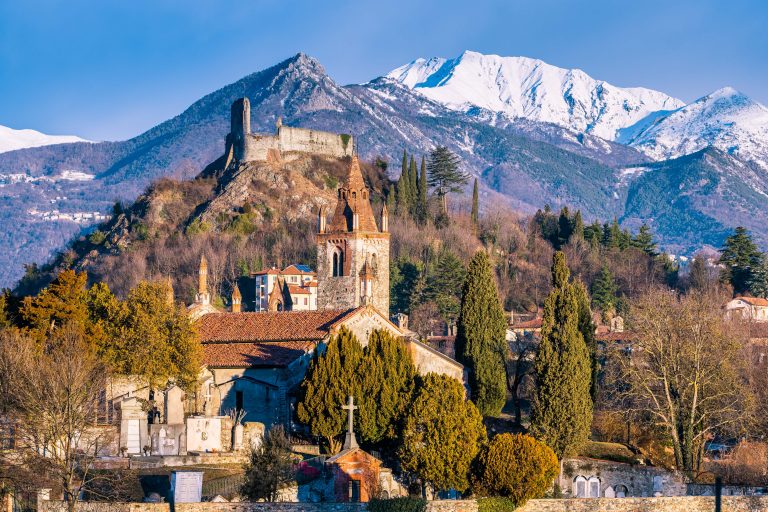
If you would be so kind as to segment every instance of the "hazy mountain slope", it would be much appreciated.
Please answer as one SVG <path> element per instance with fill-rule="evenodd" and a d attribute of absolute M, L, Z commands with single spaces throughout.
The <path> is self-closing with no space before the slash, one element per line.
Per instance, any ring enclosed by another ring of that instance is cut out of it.
<path fill-rule="evenodd" d="M 454 110 L 470 112 L 474 107 L 505 115 L 512 119 L 519 118 L 554 124 L 580 132 L 592 134 L 611 141 L 616 137 L 618 130 L 634 124 L 657 111 L 678 109 L 685 103 L 663 93 L 643 88 L 620 88 L 603 81 L 596 80 L 580 70 L 558 68 L 539 60 L 522 57 L 503 57 L 466 51 L 454 59 L 433 58 L 428 60 L 418 59 L 390 72 L 387 76 Z"/>
<path fill-rule="evenodd" d="M 753 161 L 768 171 L 768 108 L 730 87 L 726 87 L 701 98 L 684 107 L 655 119 L 651 124 L 631 135 L 623 137 L 623 141 L 657 159 L 675 158 L 679 156 L 695 152 L 707 147 L 714 147 L 745 160 Z"/>
<path fill-rule="evenodd" d="M 77 136 L 61 135 L 48 135 L 32 129 L 24 129 L 18 130 L 0 125 L 0 153 L 27 148 L 45 146 L 47 145 L 80 142 L 89 142 Z"/>

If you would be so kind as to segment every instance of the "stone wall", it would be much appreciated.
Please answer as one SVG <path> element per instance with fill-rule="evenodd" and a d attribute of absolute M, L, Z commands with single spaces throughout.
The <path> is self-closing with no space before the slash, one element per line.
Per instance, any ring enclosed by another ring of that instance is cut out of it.
<path fill-rule="evenodd" d="M 715 508 L 714 497 L 659 497 L 657 498 L 636 498 L 614 499 L 607 498 L 591 499 L 533 500 L 517 510 L 517 512 L 658 512 L 712 512 Z M 768 511 L 768 497 L 722 497 L 722 512 L 757 512 Z"/>
<path fill-rule="evenodd" d="M 563 470 L 559 478 L 559 484 L 565 497 L 605 497 L 610 498 L 668 496 L 683 496 L 687 495 L 685 482 L 680 474 L 668 471 L 661 468 L 583 458 L 566 459 L 563 464 Z M 579 495 L 579 483 L 586 494 Z M 597 490 L 598 496 L 594 496 L 593 490 Z"/>
<path fill-rule="evenodd" d="M 519 512 L 711 512 L 715 506 L 713 497 L 659 497 L 657 498 L 636 498 L 614 499 L 607 498 L 589 499 L 532 500 L 516 511 Z M 361 504 L 325 503 L 208 503 L 177 504 L 174 512 L 364 512 L 367 506 Z M 78 512 L 170 512 L 169 504 L 129 503 L 98 503 L 91 502 L 79 504 Z M 722 501 L 722 512 L 768 512 L 768 497 L 723 496 Z M 476 501 L 466 500 L 444 500 L 428 502 L 427 512 L 477 512 L 478 508 Z M 61 502 L 45 501 L 40 503 L 39 512 L 66 512 L 66 505 Z"/>
<path fill-rule="evenodd" d="M 354 141 L 352 137 L 329 132 L 284 126 L 279 126 L 278 131 L 279 149 L 281 153 L 295 151 L 327 155 L 333 157 L 340 158 L 353 155 Z"/>

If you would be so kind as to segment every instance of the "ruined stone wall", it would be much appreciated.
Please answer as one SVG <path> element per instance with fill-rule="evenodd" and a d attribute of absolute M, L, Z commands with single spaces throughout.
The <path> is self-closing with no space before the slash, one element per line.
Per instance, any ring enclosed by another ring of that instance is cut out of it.
<path fill-rule="evenodd" d="M 279 146 L 278 136 L 261 134 L 250 134 L 244 138 L 244 149 L 239 154 L 238 158 L 241 162 L 258 161 L 267 161 L 269 150 L 278 150 Z M 237 150 L 235 155 L 238 155 Z"/>
<path fill-rule="evenodd" d="M 280 126 L 278 129 L 279 151 L 284 152 L 288 152 L 295 151 L 320 154 L 338 158 L 352 156 L 354 145 L 353 137 L 329 132 L 285 126 Z"/>

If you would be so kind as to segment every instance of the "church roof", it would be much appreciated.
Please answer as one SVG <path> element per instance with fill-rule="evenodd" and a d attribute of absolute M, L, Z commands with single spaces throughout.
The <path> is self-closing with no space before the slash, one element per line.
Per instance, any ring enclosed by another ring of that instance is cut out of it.
<path fill-rule="evenodd" d="M 356 311 L 348 309 L 335 309 L 331 310 L 301 311 L 272 311 L 237 313 L 212 313 L 202 316 L 197 323 L 198 332 L 202 343 L 234 343 L 285 341 L 319 341 L 324 339 L 335 325 Z"/>
<path fill-rule="evenodd" d="M 331 233 L 344 233 L 352 231 L 352 219 L 355 212 L 358 216 L 358 231 L 371 232 L 379 232 L 374 216 L 370 201 L 370 196 L 362 175 L 358 158 L 354 155 L 347 171 L 343 185 L 339 188 L 337 202 L 331 222 L 326 232 Z"/>
<path fill-rule="evenodd" d="M 287 366 L 292 362 L 310 352 L 317 343 L 313 341 L 283 341 L 279 342 L 241 343 L 209 343 L 203 345 L 204 364 L 210 368 L 275 367 Z"/>

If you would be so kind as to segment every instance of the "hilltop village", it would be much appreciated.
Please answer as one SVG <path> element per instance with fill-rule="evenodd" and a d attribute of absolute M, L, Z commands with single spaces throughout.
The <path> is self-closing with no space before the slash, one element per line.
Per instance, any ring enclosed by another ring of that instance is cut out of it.
<path fill-rule="evenodd" d="M 627 509 L 706 510 L 713 494 L 759 496 L 768 486 L 763 469 L 768 462 L 765 379 L 768 311 L 765 259 L 744 229 L 736 229 L 719 256 L 699 254 L 684 273 L 668 255 L 660 254 L 646 225 L 634 233 L 619 229 L 617 221 L 584 223 L 580 212 L 543 208 L 527 221 L 492 208 L 475 180 L 471 200 L 463 200 L 470 181 L 449 149 L 438 147 L 420 162 L 404 153 L 398 181 L 387 178 L 387 161 L 361 162 L 354 136 L 288 126 L 277 118 L 275 134 L 252 134 L 248 97 L 234 101 L 224 154 L 191 183 L 158 182 L 132 206 L 116 206 L 114 216 L 43 269 L 30 269 L 16 292 L 3 295 L 0 343 L 0 493 L 8 509 L 83 510 L 92 502 L 143 502 L 183 508 L 179 481 L 196 488 L 194 502 L 209 501 L 219 510 L 230 502 L 369 503 L 369 510 L 435 510 L 597 510 L 584 498 L 626 499 Z M 249 243 L 261 243 L 259 260 L 248 256 Z"/>

